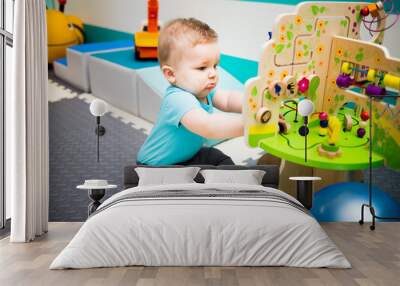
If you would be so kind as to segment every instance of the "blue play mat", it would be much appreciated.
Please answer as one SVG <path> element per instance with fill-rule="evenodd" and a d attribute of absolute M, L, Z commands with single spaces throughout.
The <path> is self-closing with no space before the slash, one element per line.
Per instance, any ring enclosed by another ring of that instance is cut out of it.
<path fill-rule="evenodd" d="M 322 189 L 314 194 L 313 206 L 311 212 L 318 221 L 323 222 L 332 222 L 341 221 L 358 222 L 361 217 L 361 208 L 362 204 L 368 204 L 369 200 L 368 188 L 368 184 L 357 183 L 353 182 L 348 182 L 344 183 L 338 183 Z M 387 193 L 375 186 L 373 186 L 372 193 L 372 200 L 376 215 L 383 217 L 400 217 L 400 204 Z M 364 208 L 364 221 L 371 221 L 372 219 L 368 208 Z"/>
<path fill-rule="evenodd" d="M 72 46 L 70 49 L 81 53 L 90 53 L 108 50 L 119 49 L 123 48 L 134 47 L 134 43 L 133 38 L 132 40 L 110 41 L 104 42 L 90 43 Z"/>
<path fill-rule="evenodd" d="M 158 66 L 159 64 L 157 60 L 141 61 L 136 59 L 135 56 L 133 48 L 128 50 L 114 51 L 103 53 L 99 53 L 92 56 L 98 58 L 99 58 L 130 69 L 140 69 L 150 67 Z"/>
<path fill-rule="evenodd" d="M 134 46 L 134 41 L 132 40 L 122 40 L 120 41 L 112 41 L 93 43 L 82 44 L 69 47 L 68 49 L 84 54 L 85 53 L 93 53 L 112 50 L 123 49 L 127 48 L 132 47 L 132 51 Z M 68 62 L 67 61 L 67 57 L 62 58 L 56 59 L 56 62 L 65 66 L 67 66 Z"/>

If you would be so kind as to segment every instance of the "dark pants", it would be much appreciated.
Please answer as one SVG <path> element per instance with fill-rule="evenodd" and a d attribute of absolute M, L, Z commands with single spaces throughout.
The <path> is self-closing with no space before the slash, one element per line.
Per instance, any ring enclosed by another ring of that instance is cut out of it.
<path fill-rule="evenodd" d="M 204 147 L 199 150 L 199 151 L 195 156 L 185 162 L 177 163 L 177 165 L 215 165 L 213 166 L 222 165 L 235 165 L 231 158 L 218 149 L 211 147 Z"/>
<path fill-rule="evenodd" d="M 195 156 L 190 159 L 186 161 L 174 164 L 172 165 L 215 165 L 213 166 L 222 165 L 235 165 L 231 158 L 218 149 L 211 147 L 204 147 L 199 150 L 199 152 L 195 154 Z M 143 163 L 137 162 L 138 165 L 144 165 Z"/>

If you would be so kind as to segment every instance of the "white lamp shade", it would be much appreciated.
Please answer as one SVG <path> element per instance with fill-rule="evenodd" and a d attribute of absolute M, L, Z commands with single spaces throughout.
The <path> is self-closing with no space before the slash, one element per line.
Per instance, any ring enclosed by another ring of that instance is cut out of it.
<path fill-rule="evenodd" d="M 313 111 L 314 109 L 314 105 L 312 101 L 308 99 L 302 99 L 298 104 L 298 113 L 302 116 L 306 116 L 310 115 Z"/>
<path fill-rule="evenodd" d="M 96 99 L 92 101 L 90 105 L 90 111 L 93 116 L 103 116 L 107 111 L 107 104 L 105 101 L 98 99 Z"/>

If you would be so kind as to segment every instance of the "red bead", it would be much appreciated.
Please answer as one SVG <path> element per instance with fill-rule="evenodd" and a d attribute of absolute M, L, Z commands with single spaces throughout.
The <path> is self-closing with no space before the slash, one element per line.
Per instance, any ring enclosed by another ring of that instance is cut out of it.
<path fill-rule="evenodd" d="M 301 93 L 305 93 L 308 90 L 309 86 L 309 80 L 305 77 L 303 77 L 298 83 L 298 89 Z"/>
<path fill-rule="evenodd" d="M 325 112 L 320 112 L 319 114 L 319 118 L 322 122 L 323 121 L 328 119 L 328 114 Z"/>
<path fill-rule="evenodd" d="M 360 10 L 360 14 L 365 17 L 369 15 L 369 11 L 368 7 L 365 7 Z"/>
<path fill-rule="evenodd" d="M 362 111 L 364 112 L 361 112 L 360 116 L 362 117 L 360 118 L 364 121 L 367 121 L 369 119 L 369 115 L 367 111 Z"/>

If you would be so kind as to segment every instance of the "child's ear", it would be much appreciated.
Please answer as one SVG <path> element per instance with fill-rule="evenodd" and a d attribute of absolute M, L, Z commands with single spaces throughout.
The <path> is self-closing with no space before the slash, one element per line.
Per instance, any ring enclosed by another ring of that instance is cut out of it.
<path fill-rule="evenodd" d="M 174 69 L 172 67 L 167 65 L 163 65 L 161 68 L 162 72 L 164 76 L 168 81 L 169 83 L 174 84 L 176 82 L 175 73 Z"/>

